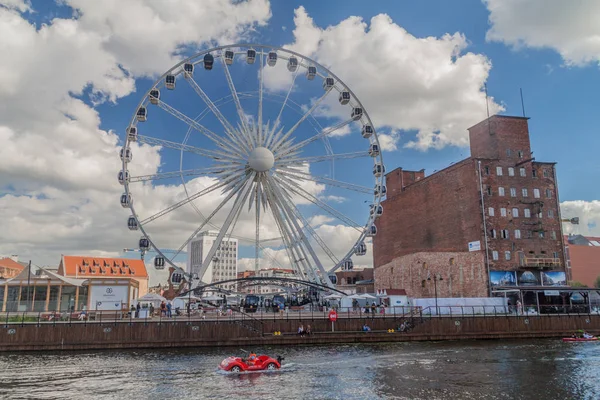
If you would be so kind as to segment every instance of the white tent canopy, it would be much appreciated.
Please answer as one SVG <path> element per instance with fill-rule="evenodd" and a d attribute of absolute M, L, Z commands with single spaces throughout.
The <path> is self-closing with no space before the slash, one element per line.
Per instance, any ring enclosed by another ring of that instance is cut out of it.
<path fill-rule="evenodd" d="M 327 299 L 340 299 L 342 296 L 338 294 L 332 294 L 328 295 L 322 298 Z"/>
<path fill-rule="evenodd" d="M 139 304 L 141 302 L 154 303 L 158 303 L 167 302 L 166 298 L 155 293 L 149 293 L 141 297 L 136 300 Z"/>
<path fill-rule="evenodd" d="M 363 294 L 362 297 L 364 299 L 376 299 L 376 297 L 369 294 Z"/>
<path fill-rule="evenodd" d="M 214 295 L 210 296 L 209 296 L 201 298 L 201 300 L 208 301 L 222 301 L 223 299 L 224 298 Z"/>

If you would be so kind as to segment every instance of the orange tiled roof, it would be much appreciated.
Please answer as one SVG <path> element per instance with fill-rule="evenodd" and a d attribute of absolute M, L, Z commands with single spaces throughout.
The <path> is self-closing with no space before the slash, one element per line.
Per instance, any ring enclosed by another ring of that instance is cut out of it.
<path fill-rule="evenodd" d="M 144 262 L 138 259 L 105 258 L 101 257 L 71 256 L 63 256 L 59 270 L 64 276 L 73 277 L 115 277 L 138 278 L 148 278 L 148 274 Z"/>
<path fill-rule="evenodd" d="M 17 262 L 16 262 L 10 258 L 6 257 L 8 258 L 0 258 L 0 267 L 17 270 L 20 272 L 25 268 L 24 266 Z"/>

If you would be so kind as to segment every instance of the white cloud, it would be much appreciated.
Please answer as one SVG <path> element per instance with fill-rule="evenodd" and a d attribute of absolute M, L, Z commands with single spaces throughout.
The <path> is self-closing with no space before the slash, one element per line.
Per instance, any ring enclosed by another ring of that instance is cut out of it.
<path fill-rule="evenodd" d="M 13 9 L 17 10 L 21 12 L 25 12 L 31 10 L 31 4 L 29 0 L 0 0 L 0 7 L 4 6 L 5 7 L 9 9 Z"/>
<path fill-rule="evenodd" d="M 416 139 L 407 143 L 408 147 L 424 150 L 431 148 L 441 148 L 448 145 L 464 146 L 468 144 L 467 128 L 486 118 L 485 95 L 483 87 L 492 64 L 484 55 L 465 52 L 468 40 L 460 33 L 446 34 L 441 37 L 417 38 L 395 23 L 385 14 L 376 15 L 367 25 L 360 17 L 351 17 L 324 29 L 315 25 L 303 6 L 295 10 L 294 42 L 285 47 L 313 58 L 327 66 L 354 90 L 377 127 L 387 126 L 395 130 L 406 130 L 417 131 Z M 326 112 L 347 120 L 349 110 L 338 106 L 337 98 L 330 95 L 324 105 Z M 490 110 L 493 114 L 503 108 L 490 98 Z M 272 89 L 276 90 L 288 87 L 279 77 Z"/>
<path fill-rule="evenodd" d="M 553 49 L 559 53 L 567 65 L 574 65 L 579 66 L 591 63 L 600 63 L 600 2 L 593 0 L 566 1 L 560 0 L 483 0 L 490 12 L 489 20 L 491 26 L 486 36 L 487 40 L 502 42 L 518 49 L 524 47 Z"/>
<path fill-rule="evenodd" d="M 561 203 L 561 214 L 563 218 L 570 218 L 579 217 L 580 220 L 579 225 L 575 225 L 568 223 L 564 223 L 563 226 L 565 233 L 571 233 L 592 236 L 596 236 L 600 237 L 600 200 L 587 201 L 579 200 L 567 201 Z"/>
<path fill-rule="evenodd" d="M 332 195 L 328 195 L 326 196 L 322 196 L 318 198 L 327 202 L 342 203 L 348 200 L 347 198 L 340 196 Z"/>
<path fill-rule="evenodd" d="M 391 131 L 390 133 L 378 133 L 377 135 L 382 152 L 383 151 L 395 151 L 399 147 L 397 147 L 400 140 L 400 136 L 399 132 L 395 131 Z"/>
<path fill-rule="evenodd" d="M 343 137 L 349 135 L 351 132 L 351 128 L 349 125 L 345 125 L 345 126 L 341 128 L 334 131 L 327 136 L 329 137 Z M 332 127 L 327 127 L 323 130 L 327 130 L 331 128 Z"/>
<path fill-rule="evenodd" d="M 320 226 L 321 225 L 334 221 L 334 218 L 324 215 L 315 215 L 309 219 L 309 222 L 312 227 Z"/>

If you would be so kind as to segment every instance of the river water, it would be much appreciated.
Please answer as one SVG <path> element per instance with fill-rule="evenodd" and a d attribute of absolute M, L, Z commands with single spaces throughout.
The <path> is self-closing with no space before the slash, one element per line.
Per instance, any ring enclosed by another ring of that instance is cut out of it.
<path fill-rule="evenodd" d="M 89 351 L 62 353 L 36 353 L 0 354 L 0 398 L 20 399 L 264 399 L 528 399 L 600 399 L 600 343 L 563 343 L 557 340 L 532 340 L 528 341 L 486 341 L 403 343 L 370 345 L 348 345 L 277 347 L 254 348 L 254 352 L 285 356 L 281 372 L 233 374 L 219 372 L 216 367 L 221 360 L 237 350 L 230 348 L 208 349 L 110 351 Z"/>

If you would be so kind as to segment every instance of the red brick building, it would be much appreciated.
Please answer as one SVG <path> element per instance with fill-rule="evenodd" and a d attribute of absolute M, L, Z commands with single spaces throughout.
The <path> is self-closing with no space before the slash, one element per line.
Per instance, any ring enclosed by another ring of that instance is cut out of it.
<path fill-rule="evenodd" d="M 531 150 L 527 118 L 495 115 L 469 128 L 471 156 L 443 170 L 426 177 L 424 171 L 406 171 L 399 167 L 386 175 L 387 199 L 382 202 L 384 214 L 377 222 L 378 233 L 374 240 L 375 289 L 404 288 L 411 297 L 434 297 L 433 281 L 426 279 L 438 276 L 444 280 L 437 282 L 438 297 L 486 297 L 494 290 L 510 288 L 565 285 L 563 239 L 556 182 L 555 164 L 536 161 Z"/>
<path fill-rule="evenodd" d="M 596 287 L 596 281 L 600 275 L 600 237 L 585 237 L 581 235 L 572 235 L 565 237 L 567 264 L 570 269 L 570 280 L 581 283 L 590 288 Z"/>

